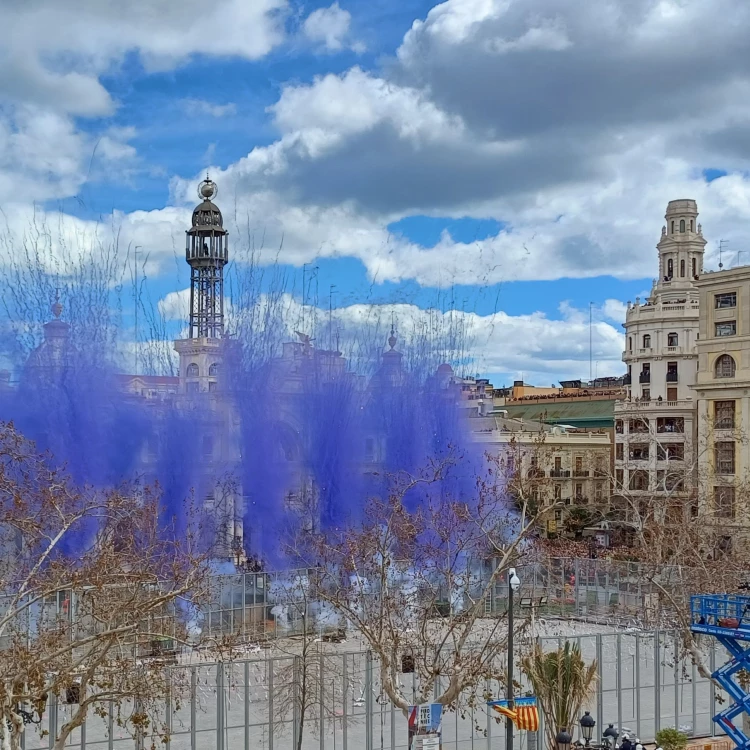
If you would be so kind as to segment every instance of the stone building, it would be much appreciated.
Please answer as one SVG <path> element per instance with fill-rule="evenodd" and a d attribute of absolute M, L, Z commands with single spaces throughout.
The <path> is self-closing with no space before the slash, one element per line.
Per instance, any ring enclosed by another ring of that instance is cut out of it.
<path fill-rule="evenodd" d="M 621 497 L 620 510 L 627 515 L 640 497 L 644 502 L 654 497 L 670 498 L 678 506 L 685 504 L 691 495 L 693 459 L 696 432 L 695 403 L 692 388 L 696 378 L 699 305 L 698 279 L 703 270 L 705 241 L 699 222 L 696 202 L 692 200 L 675 200 L 668 203 L 660 240 L 657 245 L 659 276 L 646 300 L 628 304 L 625 324 L 625 348 L 623 360 L 627 366 L 626 384 L 627 396 L 615 403 L 615 473 L 616 493 Z"/>
<path fill-rule="evenodd" d="M 750 265 L 704 274 L 697 283 L 700 299 L 700 338 L 698 342 L 698 372 L 694 390 L 697 400 L 698 426 L 698 477 L 699 495 L 705 510 L 710 511 L 725 528 L 728 536 L 737 527 L 750 525 L 750 504 L 748 500 L 748 479 L 750 472 L 750 443 L 747 438 L 750 421 Z"/>

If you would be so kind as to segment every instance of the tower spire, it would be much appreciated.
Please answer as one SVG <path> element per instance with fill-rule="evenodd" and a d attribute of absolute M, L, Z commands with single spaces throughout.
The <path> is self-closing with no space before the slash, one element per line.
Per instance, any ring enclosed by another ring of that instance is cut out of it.
<path fill-rule="evenodd" d="M 222 338 L 224 329 L 223 269 L 228 260 L 228 233 L 223 227 L 223 220 L 220 210 L 211 200 L 218 194 L 218 188 L 207 174 L 206 179 L 199 184 L 198 195 L 203 201 L 193 211 L 191 228 L 187 231 L 186 248 L 186 260 L 191 268 L 190 313 L 190 338 Z"/>

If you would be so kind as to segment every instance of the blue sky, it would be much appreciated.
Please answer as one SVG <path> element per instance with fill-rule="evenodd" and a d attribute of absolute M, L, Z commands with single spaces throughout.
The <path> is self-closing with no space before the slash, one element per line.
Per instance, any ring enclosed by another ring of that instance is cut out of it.
<path fill-rule="evenodd" d="M 302 274 L 315 274 L 318 304 L 327 310 L 330 299 L 342 321 L 355 320 L 357 303 L 378 306 L 387 317 L 396 304 L 402 317 L 430 307 L 463 310 L 475 334 L 474 368 L 501 383 L 522 377 L 542 383 L 589 374 L 589 305 L 594 319 L 594 357 L 598 374 L 619 374 L 624 303 L 648 292 L 656 266 L 656 246 L 668 199 L 697 198 L 708 243 L 706 267 L 716 266 L 718 241 L 727 240 L 729 263 L 741 260 L 750 219 L 748 179 L 750 57 L 745 43 L 750 11 L 727 0 L 663 1 L 603 0 L 592 13 L 573 0 L 448 0 L 442 4 L 409 0 L 340 0 L 332 4 L 266 0 L 243 4 L 215 0 L 207 14 L 199 1 L 134 0 L 129 12 L 110 1 L 39 0 L 32 9 L 21 4 L 6 13 L 11 43 L 0 57 L 0 204 L 17 241 L 33 208 L 63 220 L 63 231 L 81 236 L 115 226 L 122 244 L 143 247 L 151 292 L 157 300 L 187 287 L 187 269 L 176 260 L 199 180 L 207 169 L 220 186 L 219 201 L 237 243 L 265 240 L 262 263 L 281 262 L 300 289 Z M 711 28 L 696 50 L 683 40 L 697 28 Z M 162 307 L 178 318 L 179 305 Z"/>

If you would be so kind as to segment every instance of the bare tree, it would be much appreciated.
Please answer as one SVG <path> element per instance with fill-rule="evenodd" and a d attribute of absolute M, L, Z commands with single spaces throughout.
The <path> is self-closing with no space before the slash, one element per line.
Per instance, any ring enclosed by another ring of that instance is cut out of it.
<path fill-rule="evenodd" d="M 59 750 L 92 712 L 100 714 L 113 708 L 118 724 L 135 735 L 157 742 L 168 732 L 160 711 L 167 696 L 180 690 L 179 683 L 166 667 L 181 647 L 193 645 L 200 629 L 199 613 L 207 587 L 207 564 L 196 543 L 201 531 L 188 522 L 188 532 L 177 539 L 170 520 L 162 518 L 158 494 L 147 489 L 128 487 L 106 491 L 75 488 L 70 479 L 8 424 L 0 425 L 0 596 L 0 746 L 5 750 L 19 749 L 25 723 L 39 721 L 48 701 L 63 695 L 73 708 L 69 718 L 60 726 L 51 746 Z"/>
<path fill-rule="evenodd" d="M 406 714 L 409 704 L 432 700 L 459 709 L 476 698 L 486 679 L 504 680 L 501 658 L 507 645 L 504 618 L 486 610 L 510 565 L 518 563 L 525 553 L 525 543 L 550 507 L 531 513 L 527 499 L 509 500 L 499 459 L 488 457 L 484 468 L 473 477 L 469 488 L 450 482 L 452 472 L 465 457 L 454 456 L 431 464 L 417 476 L 402 474 L 392 477 L 387 497 L 371 499 L 361 523 L 316 534 L 302 532 L 294 541 L 293 554 L 316 573 L 310 578 L 311 598 L 328 603 L 370 647 L 378 659 L 382 689 L 392 703 Z M 414 671 L 416 690 L 410 700 L 399 682 L 399 672 Z"/>

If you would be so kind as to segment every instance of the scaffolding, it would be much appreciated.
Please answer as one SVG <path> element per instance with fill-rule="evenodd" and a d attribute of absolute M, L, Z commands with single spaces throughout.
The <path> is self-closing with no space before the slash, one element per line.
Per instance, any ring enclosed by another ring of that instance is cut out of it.
<path fill-rule="evenodd" d="M 733 699 L 734 703 L 714 716 L 713 720 L 735 743 L 739 750 L 750 750 L 750 740 L 733 721 L 744 712 L 750 713 L 750 694 L 736 679 L 742 671 L 745 674 L 750 673 L 750 645 L 744 646 L 744 642 L 750 642 L 750 596 L 728 595 L 703 595 L 691 597 L 691 629 L 694 633 L 712 636 L 723 646 L 732 657 L 728 662 L 714 672 L 712 676 Z"/>

